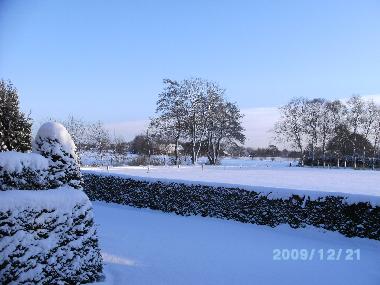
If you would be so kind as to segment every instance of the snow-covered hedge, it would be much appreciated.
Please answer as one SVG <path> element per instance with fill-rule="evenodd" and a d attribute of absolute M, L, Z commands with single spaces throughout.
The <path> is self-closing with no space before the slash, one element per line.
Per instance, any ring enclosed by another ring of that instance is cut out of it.
<path fill-rule="evenodd" d="M 65 186 L 69 186 L 78 189 L 82 189 L 82 180 L 78 158 L 75 145 L 70 135 L 61 123 L 47 122 L 41 126 L 33 143 L 33 153 L 23 153 L 11 151 L 4 152 L 0 152 L 0 190 L 23 189 L 36 190 L 51 189 Z"/>
<path fill-rule="evenodd" d="M 199 184 L 153 180 L 126 176 L 92 172 L 83 172 L 84 189 L 91 200 L 99 200 L 128 205 L 135 207 L 147 208 L 175 213 L 182 216 L 197 215 L 221 218 L 274 227 L 280 224 L 288 224 L 293 228 L 303 227 L 310 225 L 333 231 L 337 231 L 348 237 L 362 237 L 380 240 L 380 204 L 369 197 L 358 197 L 336 193 L 312 193 L 313 195 L 300 191 L 287 195 L 274 195 L 270 192 L 261 192 L 255 188 L 248 190 L 235 187 L 216 185 Z"/>
<path fill-rule="evenodd" d="M 21 153 L 13 151 L 6 152 L 0 152 L 0 190 L 21 189 L 45 189 L 48 185 L 47 179 L 48 171 L 48 160 L 44 157 L 38 154 L 30 153 Z"/>
<path fill-rule="evenodd" d="M 86 283 L 98 280 L 102 271 L 102 262 L 96 232 L 94 225 L 91 203 L 84 192 L 67 187 L 52 190 L 38 191 L 0 191 L 0 284 L 73 284 Z"/>

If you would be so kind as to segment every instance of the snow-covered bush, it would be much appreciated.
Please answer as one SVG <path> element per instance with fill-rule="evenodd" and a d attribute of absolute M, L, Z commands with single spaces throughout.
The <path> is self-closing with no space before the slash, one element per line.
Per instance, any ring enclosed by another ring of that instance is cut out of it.
<path fill-rule="evenodd" d="M 87 283 L 99 280 L 102 274 L 102 263 L 96 230 L 93 219 L 92 205 L 85 193 L 73 188 L 81 188 L 82 180 L 74 143 L 66 130 L 62 125 L 55 123 L 45 123 L 40 129 L 33 144 L 34 153 L 26 153 L 8 152 L 0 153 L 0 190 L 13 190 L 11 191 L 0 191 L 0 284 L 78 284 Z M 40 189 L 45 191 L 27 191 Z"/>
<path fill-rule="evenodd" d="M 24 190 L 0 191 L 0 284 L 77 284 L 93 282 L 102 277 L 102 261 L 94 222 L 91 202 L 83 192 L 69 187 L 42 191 L 30 191 Z"/>
<path fill-rule="evenodd" d="M 47 179 L 48 171 L 48 160 L 44 157 L 38 154 L 32 153 L 21 153 L 13 151 L 6 152 L 0 152 L 0 190 L 21 189 L 30 189 L 28 190 L 45 189 L 48 187 Z"/>
<path fill-rule="evenodd" d="M 70 135 L 62 124 L 53 122 L 47 122 L 41 126 L 37 133 L 36 137 L 32 144 L 33 152 L 38 153 L 47 158 L 49 163 L 49 175 L 48 179 L 50 184 L 50 188 L 56 188 L 65 185 L 67 185 L 77 189 L 81 188 L 82 181 L 78 158 L 75 145 Z"/>

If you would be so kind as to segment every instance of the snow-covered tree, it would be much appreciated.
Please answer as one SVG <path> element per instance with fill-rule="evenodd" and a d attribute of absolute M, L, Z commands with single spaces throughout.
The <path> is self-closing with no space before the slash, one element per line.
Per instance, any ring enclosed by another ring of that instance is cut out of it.
<path fill-rule="evenodd" d="M 322 112 L 319 121 L 320 145 L 322 154 L 323 166 L 327 165 L 326 164 L 326 150 L 328 142 L 335 136 L 339 127 L 343 124 L 343 120 L 345 112 L 345 106 L 338 100 L 332 101 L 332 102 L 325 100 L 322 108 Z"/>
<path fill-rule="evenodd" d="M 372 155 L 372 164 L 374 164 L 376 153 L 380 139 L 379 129 L 380 107 L 372 101 L 368 101 L 361 97 L 357 95 L 351 97 L 346 101 L 331 101 L 319 98 L 315 99 L 297 98 L 292 100 L 280 109 L 281 118 L 276 124 L 275 128 L 276 138 L 282 142 L 286 143 L 290 143 L 303 155 L 305 151 L 305 147 L 308 147 L 309 155 L 307 163 L 314 166 L 315 159 L 322 159 L 324 166 L 327 160 L 334 160 L 339 166 L 339 160 L 343 158 L 347 161 L 347 159 L 352 160 L 352 164 L 356 169 L 358 160 L 364 165 L 368 159 L 368 155 Z M 351 154 L 347 154 L 347 150 L 352 150 Z"/>
<path fill-rule="evenodd" d="M 306 100 L 304 107 L 305 109 L 302 117 L 304 121 L 303 123 L 306 135 L 306 138 L 311 154 L 312 163 L 314 163 L 316 150 L 318 144 L 320 140 L 320 128 L 324 105 L 326 100 L 321 98 L 317 98 L 310 100 Z"/>
<path fill-rule="evenodd" d="M 276 135 L 276 139 L 281 142 L 288 142 L 301 153 L 301 164 L 303 164 L 304 158 L 305 143 L 307 134 L 304 126 L 305 121 L 304 119 L 306 100 L 305 98 L 294 98 L 287 104 L 279 108 L 281 116 L 279 121 L 276 124 L 274 130 Z"/>
<path fill-rule="evenodd" d="M 91 125 L 89 131 L 89 141 L 92 148 L 98 152 L 101 158 L 102 158 L 105 153 L 110 149 L 111 149 L 111 141 L 109 132 L 105 128 L 102 122 L 100 121 L 99 121 Z"/>
<path fill-rule="evenodd" d="M 185 106 L 188 111 L 187 126 L 186 130 L 191 142 L 192 154 L 191 160 L 193 164 L 197 163 L 198 157 L 203 145 L 207 135 L 207 125 L 209 116 L 210 106 L 211 101 L 208 95 L 208 88 L 211 84 L 207 80 L 200 78 L 191 78 L 189 79 L 185 79 L 181 84 L 181 90 L 185 95 L 187 99 Z"/>
<path fill-rule="evenodd" d="M 351 138 L 353 147 L 354 167 L 355 169 L 357 166 L 357 158 L 358 146 L 357 141 L 360 134 L 364 127 L 365 120 L 366 114 L 365 112 L 366 108 L 366 103 L 363 98 L 357 95 L 353 95 L 347 102 L 347 125 L 352 133 L 353 134 Z"/>
<path fill-rule="evenodd" d="M 236 104 L 228 102 L 224 97 L 225 90 L 216 83 L 200 78 L 190 78 L 179 82 L 168 79 L 164 80 L 165 87 L 163 92 L 159 94 L 159 98 L 157 102 L 156 117 L 152 119 L 149 130 L 153 138 L 176 145 L 174 151 L 177 165 L 179 162 L 179 153 L 180 141 L 188 144 L 191 155 L 192 163 L 195 164 L 201 151 L 207 153 L 211 164 L 215 164 L 220 153 L 221 143 L 227 140 L 234 141 L 243 142 L 245 138 L 242 132 L 241 120 L 242 116 Z"/>
<path fill-rule="evenodd" d="M 378 111 L 378 107 L 373 100 L 372 100 L 365 102 L 364 108 L 364 112 L 362 120 L 362 124 L 363 128 L 362 132 L 363 136 L 367 139 L 370 139 L 372 133 L 373 136 L 373 134 L 374 128 L 376 124 L 377 115 Z"/>
<path fill-rule="evenodd" d="M 0 80 L 0 151 L 19 151 L 24 152 L 31 149 L 31 129 L 32 123 L 30 118 L 20 111 L 17 89 L 13 86 L 11 82 L 5 82 L 4 80 Z"/>
<path fill-rule="evenodd" d="M 373 155 L 372 153 L 373 159 L 372 163 L 374 162 L 374 158 L 377 152 L 378 153 L 379 153 L 380 135 L 380 106 L 377 106 L 376 111 L 374 115 L 374 123 L 372 127 L 372 135 L 371 135 L 373 143 Z"/>
<path fill-rule="evenodd" d="M 166 140 L 169 142 L 174 142 L 175 148 L 174 152 L 175 156 L 175 165 L 179 164 L 179 146 L 180 139 L 184 138 L 188 115 L 188 111 L 186 107 L 186 98 L 185 93 L 181 92 L 180 83 L 169 79 L 164 79 L 165 88 L 163 92 L 159 94 L 156 111 L 157 117 L 151 120 L 150 127 L 151 135 L 155 137 L 159 137 L 160 140 Z"/>
<path fill-rule="evenodd" d="M 208 126 L 207 143 L 207 156 L 209 160 L 210 164 L 216 164 L 219 160 L 221 149 L 222 144 L 225 143 L 231 144 L 236 142 L 240 143 L 244 143 L 245 139 L 245 135 L 243 133 L 244 129 L 241 121 L 243 117 L 238 107 L 235 103 L 225 102 L 222 98 L 216 105 L 212 107 L 212 111 L 210 115 Z"/>
<path fill-rule="evenodd" d="M 37 133 L 35 140 L 33 142 L 33 152 L 38 153 L 47 158 L 49 162 L 49 183 L 51 188 L 55 188 L 66 185 L 79 189 L 82 187 L 82 179 L 75 145 L 70 135 L 62 124 L 54 122 L 47 122 L 41 126 Z"/>
<path fill-rule="evenodd" d="M 89 132 L 90 134 L 91 124 L 87 123 L 81 119 L 75 118 L 75 117 L 71 115 L 67 118 L 68 119 L 62 122 L 62 123 L 67 130 L 70 134 L 77 148 L 78 153 L 79 153 L 84 150 L 86 146 L 90 145 L 90 137 Z"/>

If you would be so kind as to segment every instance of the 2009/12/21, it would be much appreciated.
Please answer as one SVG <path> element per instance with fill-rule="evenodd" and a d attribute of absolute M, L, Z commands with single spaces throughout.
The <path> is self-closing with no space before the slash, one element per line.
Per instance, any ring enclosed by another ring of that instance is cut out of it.
<path fill-rule="evenodd" d="M 310 261 L 316 259 L 322 261 L 326 260 L 327 261 L 341 261 L 339 260 L 348 261 L 356 261 L 360 260 L 360 249 L 273 249 L 273 260 L 278 261 L 289 261 L 287 260 L 296 261 L 298 260 L 303 261 Z"/>

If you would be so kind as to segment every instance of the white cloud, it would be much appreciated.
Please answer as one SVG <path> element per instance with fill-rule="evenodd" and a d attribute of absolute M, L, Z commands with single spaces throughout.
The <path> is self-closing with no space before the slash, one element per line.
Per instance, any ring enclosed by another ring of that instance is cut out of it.
<path fill-rule="evenodd" d="M 135 136 L 144 132 L 148 126 L 149 122 L 148 120 L 130 120 L 132 121 L 117 122 L 109 123 L 105 124 L 105 127 L 113 134 L 115 133 L 116 136 L 122 136 L 126 138 L 124 139 L 131 140 L 135 137 Z"/>
<path fill-rule="evenodd" d="M 243 120 L 243 125 L 246 130 L 245 134 L 247 138 L 246 146 L 259 147 L 265 147 L 271 144 L 275 144 L 281 147 L 283 146 L 274 141 L 274 136 L 271 131 L 275 123 L 279 118 L 280 115 L 277 107 L 261 107 L 255 108 L 242 109 L 242 112 L 245 116 Z M 106 124 L 107 129 L 109 129 L 111 133 L 115 132 L 116 135 L 121 135 L 130 141 L 135 135 L 144 133 L 148 125 L 149 121 L 147 120 L 131 120 L 133 121 L 117 122 Z M 380 104 L 380 94 L 371 94 L 367 95 L 362 95 L 362 97 L 368 100 L 373 100 L 376 104 Z M 349 98 L 344 98 L 340 100 L 345 102 Z"/>
<path fill-rule="evenodd" d="M 279 118 L 280 115 L 277 107 L 270 107 L 266 108 L 257 108 L 243 109 L 242 112 L 245 116 L 243 120 L 243 125 L 247 131 L 245 133 L 247 138 L 246 145 L 254 147 L 265 147 L 272 143 L 274 143 L 272 130 L 275 123 Z"/>
<path fill-rule="evenodd" d="M 255 108 L 243 109 L 242 112 L 245 116 L 243 120 L 243 125 L 247 132 L 245 132 L 247 139 L 246 145 L 249 146 L 259 147 L 266 146 L 273 141 L 270 131 L 273 127 L 274 123 L 278 119 L 279 115 L 278 111 L 276 107 L 272 107 L 268 108 Z M 124 136 L 127 140 L 131 140 L 136 135 L 144 133 L 148 125 L 149 121 L 147 120 L 130 120 L 132 121 L 116 122 L 105 124 L 105 127 L 113 134 Z"/>

